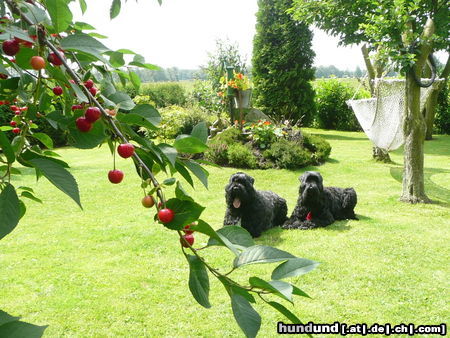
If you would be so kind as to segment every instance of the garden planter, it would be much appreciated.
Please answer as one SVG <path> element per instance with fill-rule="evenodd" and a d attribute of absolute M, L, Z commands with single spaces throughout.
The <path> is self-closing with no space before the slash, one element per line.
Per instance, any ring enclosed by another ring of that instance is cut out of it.
<path fill-rule="evenodd" d="M 249 89 L 245 90 L 238 90 L 235 97 L 234 98 L 235 108 L 242 109 L 250 108 L 251 99 L 252 93 L 252 89 Z"/>

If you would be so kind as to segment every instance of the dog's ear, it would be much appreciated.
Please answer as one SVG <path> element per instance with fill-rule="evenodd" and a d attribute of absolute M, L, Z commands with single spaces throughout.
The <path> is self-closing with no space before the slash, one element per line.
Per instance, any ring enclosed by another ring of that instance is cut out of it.
<path fill-rule="evenodd" d="M 249 180 L 252 185 L 254 185 L 255 179 L 252 177 L 248 175 L 247 175 Z"/>

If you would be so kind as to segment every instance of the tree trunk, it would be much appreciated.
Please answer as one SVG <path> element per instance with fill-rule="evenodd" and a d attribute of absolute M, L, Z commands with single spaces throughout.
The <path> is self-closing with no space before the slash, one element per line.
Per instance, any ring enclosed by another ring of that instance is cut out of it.
<path fill-rule="evenodd" d="M 377 64 L 377 69 L 375 69 L 370 59 L 369 52 L 365 44 L 364 44 L 361 49 L 365 63 L 367 71 L 369 84 L 371 95 L 373 98 L 375 94 L 374 81 L 375 77 L 380 78 L 382 75 L 382 66 L 379 64 Z M 390 157 L 389 152 L 374 145 L 373 150 L 373 159 L 379 162 L 383 162 L 388 163 L 392 162 Z"/>
<path fill-rule="evenodd" d="M 424 178 L 424 142 L 426 127 L 423 115 L 420 110 L 420 88 L 416 83 L 412 72 L 416 70 L 411 69 L 406 75 L 405 108 L 403 117 L 404 139 L 405 137 L 404 152 L 403 192 L 400 200 L 405 202 L 414 203 L 426 203 L 430 202 L 429 198 L 425 195 Z"/>

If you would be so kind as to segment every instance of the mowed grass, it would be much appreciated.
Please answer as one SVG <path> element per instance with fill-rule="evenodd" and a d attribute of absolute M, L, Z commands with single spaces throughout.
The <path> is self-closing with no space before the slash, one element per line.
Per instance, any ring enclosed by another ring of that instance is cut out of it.
<path fill-rule="evenodd" d="M 233 317 L 228 297 L 221 284 L 211 278 L 211 310 L 204 309 L 194 301 L 187 287 L 188 266 L 180 250 L 177 234 L 153 222 L 154 210 L 145 209 L 139 204 L 143 194 L 131 161 L 118 159 L 118 167 L 125 171 L 125 181 L 119 185 L 109 184 L 106 173 L 113 166 L 108 147 L 86 151 L 69 148 L 59 151 L 72 167 L 71 171 L 79 183 L 84 211 L 80 210 L 74 203 L 44 179 L 36 183 L 32 170 L 24 169 L 25 175 L 13 183 L 17 186 L 26 184 L 33 187 L 44 201 L 43 205 L 28 202 L 28 212 L 15 231 L 0 241 L 0 309 L 33 324 L 49 325 L 44 335 L 51 337 L 70 336 L 78 337 L 153 336 L 182 337 L 232 337 L 243 336 Z M 249 170 L 258 189 L 272 190 L 287 199 L 290 214 L 298 196 L 298 177 L 304 170 L 318 170 L 323 174 L 325 186 L 355 187 L 358 194 L 357 214 L 361 220 L 339 221 L 328 227 L 309 231 L 272 229 L 256 240 L 258 244 L 271 245 L 299 256 L 322 262 L 317 269 L 292 281 L 313 298 L 296 298 L 294 311 L 304 322 L 331 323 L 338 321 L 348 323 L 392 323 L 439 324 L 448 321 L 449 240 L 450 208 L 450 136 L 437 136 L 425 146 L 425 177 L 427 194 L 437 203 L 424 205 L 409 205 L 398 201 L 401 191 L 402 155 L 400 149 L 392 154 L 393 164 L 378 164 L 371 160 L 371 145 L 363 133 L 309 130 L 326 138 L 333 145 L 330 161 L 319 167 L 309 167 L 299 171 L 277 170 Z M 207 207 L 202 217 L 216 228 L 220 228 L 225 210 L 224 188 L 230 175 L 238 170 L 231 168 L 221 169 L 210 167 L 209 191 L 197 183 L 195 191 L 189 190 L 201 204 Z M 283 318 L 264 305 L 257 305 L 263 319 L 260 337 L 276 337 L 276 323 Z M 214 248 L 202 251 L 210 262 L 227 272 L 233 257 L 224 249 Z M 253 273 L 268 278 L 275 265 L 255 265 L 234 273 L 242 283 Z M 196 235 L 196 245 L 201 246 L 206 242 L 206 236 Z"/>

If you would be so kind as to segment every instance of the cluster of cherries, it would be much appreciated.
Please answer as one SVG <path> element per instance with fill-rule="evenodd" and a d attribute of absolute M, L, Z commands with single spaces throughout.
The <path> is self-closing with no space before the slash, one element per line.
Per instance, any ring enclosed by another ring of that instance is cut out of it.
<path fill-rule="evenodd" d="M 10 108 L 13 113 L 17 116 L 19 116 L 23 113 L 21 112 L 26 112 L 28 109 L 28 107 L 20 107 L 16 105 L 11 105 Z M 22 120 L 18 122 L 14 120 L 10 121 L 10 126 L 13 127 L 12 132 L 15 134 L 19 134 L 21 130 L 18 126 L 18 123 L 24 123 L 23 118 Z M 31 123 L 32 123 L 32 121 L 28 121 Z"/>
<path fill-rule="evenodd" d="M 78 130 L 85 133 L 90 131 L 93 127 L 93 125 L 101 116 L 101 110 L 97 107 L 88 107 L 85 111 L 84 115 L 76 119 L 76 126 Z M 33 47 L 33 43 L 15 37 L 2 43 L 2 49 L 4 53 L 9 56 L 14 56 L 20 51 L 21 45 L 29 48 Z M 160 203 L 158 206 L 158 219 L 164 224 L 169 223 L 174 219 L 175 215 L 174 211 L 165 207 Z M 182 231 L 185 233 L 180 239 L 181 245 L 186 248 L 193 245 L 194 241 L 193 231 L 189 228 L 195 224 L 195 222 L 185 226 Z M 133 156 L 135 151 L 134 146 L 130 143 L 126 143 L 118 145 L 117 152 L 121 157 L 126 158 Z M 117 184 L 123 181 L 124 173 L 118 169 L 109 170 L 108 178 L 111 183 Z M 39 56 L 33 56 L 30 60 L 31 67 L 35 70 L 41 70 L 45 68 L 46 63 L 43 57 Z M 48 54 L 47 61 L 56 66 L 62 66 L 64 54 L 62 52 L 58 55 L 53 52 Z M 94 97 L 99 92 L 93 81 L 90 79 L 84 82 L 84 85 Z M 144 207 L 149 208 L 154 207 L 155 201 L 154 196 L 148 195 L 141 200 Z M 16 115 L 20 115 L 22 111 L 26 111 L 28 107 L 18 107 L 12 104 L 11 109 Z M 54 95 L 59 96 L 63 94 L 63 88 L 60 86 L 55 86 L 52 90 Z M 17 122 L 12 120 L 9 124 L 13 127 L 12 132 L 16 134 L 20 134 L 20 128 L 17 127 Z M 72 105 L 72 110 L 84 109 L 83 105 Z M 7 74 L 0 74 L 0 78 L 7 79 Z M 115 111 L 108 111 L 108 114 L 114 116 Z M 32 35 L 31 39 L 36 40 L 38 36 Z M 11 61 L 16 62 L 13 58 Z M 70 82 L 75 83 L 72 79 Z"/>
<path fill-rule="evenodd" d="M 180 242 L 183 247 L 188 247 L 193 245 L 194 239 L 193 230 L 191 230 L 191 226 L 195 226 L 197 224 L 194 222 L 185 226 L 182 231 L 185 233 L 180 239 Z M 162 208 L 163 206 L 161 202 L 158 205 L 159 212 L 158 210 L 158 219 L 163 223 L 170 223 L 174 219 L 175 215 L 174 211 L 168 208 Z M 150 195 L 146 195 L 142 200 L 142 205 L 147 208 L 152 208 L 155 204 L 155 198 Z"/>

